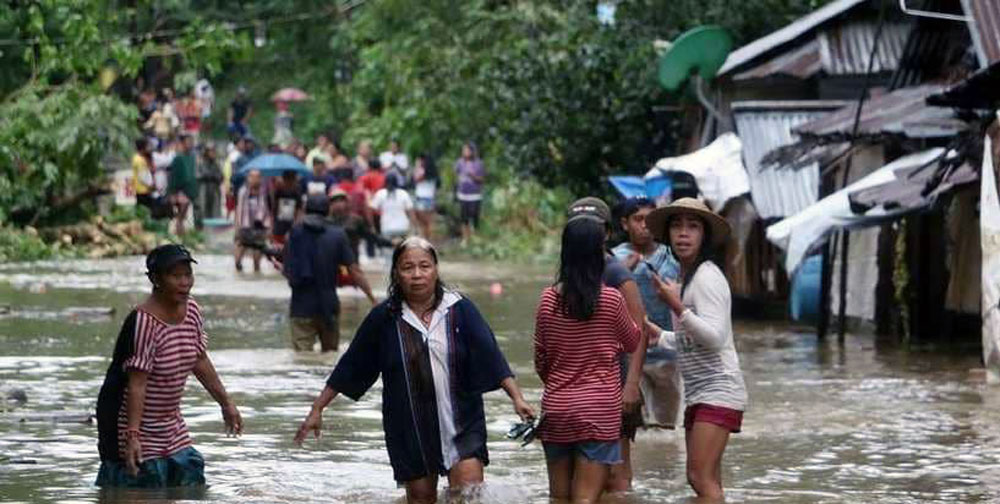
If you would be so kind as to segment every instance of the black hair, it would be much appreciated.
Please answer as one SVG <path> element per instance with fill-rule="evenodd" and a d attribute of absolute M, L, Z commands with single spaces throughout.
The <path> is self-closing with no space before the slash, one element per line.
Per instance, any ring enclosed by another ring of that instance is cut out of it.
<path fill-rule="evenodd" d="M 388 303 L 390 314 L 396 316 L 401 315 L 404 299 L 404 295 L 397 274 L 398 263 L 403 253 L 410 248 L 421 248 L 429 253 L 435 266 L 439 263 L 437 251 L 427 240 L 417 237 L 413 237 L 405 240 L 395 247 L 392 257 L 390 272 L 390 282 L 387 291 Z M 445 285 L 438 274 L 434 290 L 434 299 L 433 306 L 437 307 L 443 298 L 445 290 Z"/>
<path fill-rule="evenodd" d="M 588 320 L 596 310 L 603 282 L 602 277 L 606 262 L 604 246 L 606 235 L 605 225 L 596 219 L 584 217 L 578 217 L 567 223 L 563 231 L 557 283 L 561 286 L 560 307 L 564 314 L 576 320 Z"/>
<path fill-rule="evenodd" d="M 694 275 L 700 267 L 702 263 L 709 261 L 718 263 L 716 247 L 713 244 L 713 238 L 712 229 L 708 222 L 703 218 L 696 215 L 692 215 L 701 222 L 703 229 L 702 241 L 699 248 L 699 252 L 691 268 L 684 270 L 684 274 L 682 279 L 681 294 L 682 298 Z M 672 251 L 674 246 L 670 241 L 669 230 L 672 222 L 679 214 L 668 217 L 664 230 L 663 243 L 668 243 Z"/>
<path fill-rule="evenodd" d="M 440 178 L 437 166 L 435 160 L 430 154 L 425 152 L 419 155 L 416 159 L 423 160 L 425 172 L 424 177 L 428 180 L 433 180 L 438 184 Z"/>
<path fill-rule="evenodd" d="M 644 196 L 639 196 L 626 199 L 621 204 L 619 219 L 627 219 L 643 208 L 648 208 L 655 209 L 657 204 L 651 199 Z"/>
<path fill-rule="evenodd" d="M 469 147 L 472 154 L 472 159 L 479 159 L 480 155 L 478 147 L 475 142 L 471 140 L 467 140 L 463 145 Z"/>
<path fill-rule="evenodd" d="M 385 184 L 384 186 L 389 196 L 393 196 L 400 186 L 399 174 L 394 171 L 388 174 L 385 179 Z"/>
<path fill-rule="evenodd" d="M 140 151 L 144 150 L 148 143 L 148 140 L 144 137 L 140 137 L 135 140 L 135 150 Z"/>

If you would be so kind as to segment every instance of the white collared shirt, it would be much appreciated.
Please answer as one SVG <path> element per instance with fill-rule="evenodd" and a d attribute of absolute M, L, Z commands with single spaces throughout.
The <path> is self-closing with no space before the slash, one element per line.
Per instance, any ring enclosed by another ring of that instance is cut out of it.
<path fill-rule="evenodd" d="M 428 326 L 424 326 L 417 314 L 404 301 L 402 313 L 403 320 L 419 332 L 428 346 L 435 391 L 439 424 L 443 465 L 447 470 L 459 461 L 459 453 L 454 441 L 457 432 L 454 422 L 454 413 L 451 400 L 449 358 L 449 347 L 446 318 L 451 307 L 463 298 L 455 291 L 445 291 L 443 298 L 434 312 Z"/>

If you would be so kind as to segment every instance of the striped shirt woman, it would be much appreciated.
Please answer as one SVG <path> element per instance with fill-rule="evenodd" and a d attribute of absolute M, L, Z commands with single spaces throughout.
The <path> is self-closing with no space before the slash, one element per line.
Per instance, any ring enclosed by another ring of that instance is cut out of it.
<path fill-rule="evenodd" d="M 596 310 L 590 319 L 582 321 L 565 316 L 561 308 L 560 295 L 555 287 L 544 289 L 537 311 L 534 343 L 535 369 L 545 386 L 541 405 L 546 417 L 539 436 L 543 441 L 553 443 L 572 443 L 588 441 L 616 442 L 620 437 L 622 392 L 619 354 L 635 350 L 640 333 L 627 312 L 623 297 L 615 288 L 602 287 Z"/>

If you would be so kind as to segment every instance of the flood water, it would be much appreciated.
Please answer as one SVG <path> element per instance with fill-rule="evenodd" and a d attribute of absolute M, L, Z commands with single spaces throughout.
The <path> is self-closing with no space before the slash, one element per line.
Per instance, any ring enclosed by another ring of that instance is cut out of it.
<path fill-rule="evenodd" d="M 287 286 L 274 272 L 236 275 L 226 255 L 199 256 L 195 293 L 204 311 L 213 361 L 244 416 L 246 434 L 237 439 L 225 437 L 219 409 L 193 377 L 182 408 L 197 448 L 206 456 L 209 488 L 193 494 L 103 493 L 92 485 L 98 466 L 95 425 L 80 421 L 92 412 L 121 321 L 147 290 L 140 258 L 0 266 L 0 304 L 11 308 L 0 316 L 0 390 L 24 389 L 28 403 L 0 415 L 0 502 L 165 502 L 189 498 L 217 502 L 401 502 L 402 492 L 393 481 L 381 432 L 379 384 L 358 403 L 339 397 L 326 411 L 323 437 L 298 449 L 290 441 L 337 356 L 297 355 L 287 349 Z M 723 463 L 728 502 L 837 503 L 1000 502 L 1000 393 L 970 378 L 969 368 L 979 367 L 978 357 L 904 352 L 879 347 L 869 336 L 849 336 L 842 349 L 834 342 L 818 343 L 815 334 L 778 323 L 738 323 L 737 342 L 751 400 L 742 433 L 732 437 Z M 552 276 L 550 268 L 445 263 L 442 276 L 473 299 L 491 323 L 528 399 L 537 405 L 541 387 L 530 362 L 533 313 L 539 290 Z M 502 437 L 516 418 L 503 392 L 486 395 L 491 461 L 478 503 L 547 503 L 546 476 L 540 444 L 525 448 Z M 682 433 L 641 431 L 634 449 L 635 491 L 608 502 L 685 502 L 692 496 L 684 477 L 684 446 Z M 348 340 L 369 306 L 357 296 L 344 300 L 343 339 Z M 384 292 L 384 266 L 371 264 L 368 274 Z M 488 286 L 502 281 L 503 295 L 491 296 Z M 91 308 L 114 307 L 112 316 Z"/>

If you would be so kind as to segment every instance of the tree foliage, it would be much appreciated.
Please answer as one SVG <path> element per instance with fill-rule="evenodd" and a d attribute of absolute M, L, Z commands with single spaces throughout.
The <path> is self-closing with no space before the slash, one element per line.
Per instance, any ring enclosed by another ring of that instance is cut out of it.
<path fill-rule="evenodd" d="M 189 68 L 214 73 L 244 53 L 249 46 L 247 35 L 236 32 L 223 23 L 209 22 L 191 13 L 194 2 L 172 2 L 167 9 L 161 9 L 158 2 L 118 2 L 107 0 L 41 0 L 30 2 L 11 2 L 0 10 L 0 61 L 5 66 L 0 85 L 0 223 L 12 218 L 18 224 L 45 218 L 64 203 L 76 201 L 77 196 L 94 191 L 104 178 L 104 161 L 109 153 L 128 154 L 132 140 L 138 133 L 135 107 L 114 94 L 121 86 L 108 88 L 113 82 L 128 85 L 152 59 L 176 60 Z M 184 13 L 184 19 L 172 17 L 171 12 Z"/>
<path fill-rule="evenodd" d="M 277 87 L 298 86 L 313 95 L 313 101 L 295 107 L 297 134 L 306 139 L 320 131 L 333 130 L 349 147 L 366 138 L 382 145 L 395 135 L 409 152 L 432 152 L 448 166 L 463 141 L 477 140 L 492 172 L 516 178 L 530 176 L 548 187 L 563 185 L 577 193 L 602 189 L 605 174 L 643 171 L 655 158 L 676 153 L 672 142 L 677 126 L 657 108 L 679 98 L 666 95 L 655 82 L 655 39 L 669 40 L 699 24 L 719 24 L 731 30 L 738 43 L 746 43 L 820 6 L 826 0 L 619 0 L 614 25 L 602 25 L 596 17 L 596 1 L 546 0 L 386 0 L 362 2 L 353 0 L 35 0 L 0 6 L 0 142 L 0 221 L 18 212 L 44 216 L 44 208 L 102 172 L 99 166 L 106 152 L 127 153 L 134 114 L 108 92 L 129 100 L 136 75 L 157 86 L 188 82 L 201 75 L 211 76 L 223 104 L 238 84 L 247 84 L 257 105 L 252 127 L 259 137 L 270 131 L 272 113 L 265 100 Z M 109 67 L 118 75 L 118 85 L 107 92 L 97 83 Z M 29 189 L 13 196 L 5 189 L 26 183 Z M 218 135 L 225 127 L 217 117 L 210 125 Z"/>
<path fill-rule="evenodd" d="M 235 71 L 265 94 L 283 85 L 296 85 L 310 92 L 317 99 L 296 109 L 299 136 L 310 138 L 319 130 L 334 129 L 350 147 L 365 138 L 382 145 L 395 135 L 412 152 L 427 151 L 450 158 L 457 154 L 459 145 L 466 140 L 477 140 L 492 166 L 512 175 L 537 177 L 545 185 L 564 185 L 579 193 L 601 189 L 605 175 L 617 172 L 642 172 L 654 159 L 675 153 L 676 120 L 655 110 L 681 98 L 664 93 L 655 80 L 655 39 L 670 40 L 691 27 L 709 23 L 728 27 L 739 43 L 749 41 L 821 5 L 823 0 L 641 0 L 619 2 L 615 25 L 601 25 L 595 15 L 596 3 L 555 0 L 529 2 L 473 0 L 458 3 L 451 0 L 385 0 L 363 4 L 347 16 L 308 27 L 284 27 L 252 65 L 240 65 Z M 255 131 L 270 131 L 271 114 L 263 106 L 254 124 Z M 326 59 L 303 54 L 292 40 L 311 48 L 325 47 Z M 266 61 L 268 72 L 260 72 L 260 60 Z"/>

